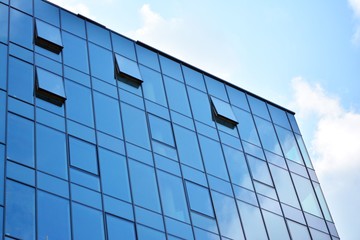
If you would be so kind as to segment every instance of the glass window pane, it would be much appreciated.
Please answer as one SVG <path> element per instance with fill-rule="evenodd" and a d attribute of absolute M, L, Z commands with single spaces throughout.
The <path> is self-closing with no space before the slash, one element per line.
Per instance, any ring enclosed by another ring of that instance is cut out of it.
<path fill-rule="evenodd" d="M 164 88 L 161 75 L 160 73 L 143 66 L 140 66 L 140 71 L 144 81 L 142 85 L 144 93 L 144 97 L 147 99 L 157 103 L 164 106 L 167 106 Z"/>
<path fill-rule="evenodd" d="M 37 97 L 41 98 L 50 102 L 60 105 L 65 101 L 66 97 L 63 80 L 60 76 L 54 74 L 37 67 L 36 70 L 37 82 L 36 87 L 37 85 L 36 93 Z"/>
<path fill-rule="evenodd" d="M 268 110 L 265 102 L 259 99 L 249 95 L 247 95 L 250 107 L 251 107 L 252 113 L 265 119 L 269 121 L 271 121 L 270 116 L 268 112 Z"/>
<path fill-rule="evenodd" d="M 99 45 L 106 48 L 111 49 L 110 35 L 108 30 L 107 29 L 94 24 L 89 22 L 86 22 L 87 31 L 88 35 L 87 34 L 89 41 L 90 41 Z"/>
<path fill-rule="evenodd" d="M 238 121 L 235 116 L 230 105 L 229 104 L 214 97 L 211 97 L 211 99 L 215 112 L 215 116 L 221 119 L 222 120 L 228 121 L 232 124 L 236 125 L 238 122 Z"/>
<path fill-rule="evenodd" d="M 94 91 L 93 98 L 94 96 L 95 117 L 97 130 L 99 130 L 115 137 L 122 138 L 122 127 L 120 119 L 120 115 L 119 104 L 117 100 Z"/>
<path fill-rule="evenodd" d="M 157 53 L 154 52 L 148 49 L 137 44 L 135 45 L 138 58 L 139 63 L 140 63 L 155 70 L 160 71 L 160 67 L 158 58 Z"/>
<path fill-rule="evenodd" d="M 214 217 L 214 213 L 213 210 L 210 196 L 209 191 L 208 189 L 196 184 L 190 182 L 186 182 L 186 187 L 188 195 L 191 210 L 192 210 L 205 214 L 209 216 Z"/>
<path fill-rule="evenodd" d="M 271 116 L 272 120 L 275 124 L 279 125 L 288 129 L 291 130 L 290 124 L 285 111 L 277 107 L 273 106 L 269 104 L 267 105 Z"/>
<path fill-rule="evenodd" d="M 8 130 L 7 135 L 8 133 L 7 152 L 7 158 L 25 165 L 30 167 L 34 167 L 34 123 L 31 121 L 13 114 L 8 114 Z"/>
<path fill-rule="evenodd" d="M 96 210 L 76 203 L 72 203 L 72 219 L 73 235 L 74 239 L 89 239 L 104 240 L 104 232 L 103 219 L 102 212 Z"/>
<path fill-rule="evenodd" d="M 36 1 L 38 0 L 34 1 L 35 7 L 35 15 L 36 17 L 41 19 L 52 24 L 56 26 L 58 26 L 60 25 L 59 18 L 59 8 L 53 5 L 43 1 Z"/>
<path fill-rule="evenodd" d="M 6 103 L 6 93 L 2 91 L 0 91 L 0 104 L 2 107 L 0 109 L 0 142 L 5 143 L 5 130 L 6 124 L 5 126 L 6 112 L 6 107 L 5 109 Z"/>
<path fill-rule="evenodd" d="M 247 111 L 250 111 L 246 96 L 247 95 L 243 92 L 230 86 L 226 85 L 227 92 L 229 96 L 230 102 L 231 104 Z"/>
<path fill-rule="evenodd" d="M 220 143 L 211 139 L 204 137 L 200 135 L 199 138 L 201 148 L 204 162 L 206 171 L 208 173 L 223 179 L 228 180 L 228 175 L 224 159 L 221 148 Z"/>
<path fill-rule="evenodd" d="M 239 124 L 237 126 L 241 139 L 245 140 L 258 146 L 260 146 L 260 142 L 257 133 L 254 122 L 252 118 L 251 114 L 243 110 L 233 107 L 233 110 L 237 119 L 238 119 Z"/>
<path fill-rule="evenodd" d="M 37 191 L 37 208 L 38 230 L 38 239 L 52 239 L 56 240 L 71 239 L 70 213 L 70 209 L 68 200 L 41 191 Z"/>
<path fill-rule="evenodd" d="M 137 81 L 135 82 L 141 83 L 142 81 L 142 79 L 137 62 L 121 56 L 122 55 L 115 54 L 116 64 L 116 69 L 118 73 L 121 76 L 123 76 L 127 78 L 134 79 Z"/>
<path fill-rule="evenodd" d="M 235 240 L 244 239 L 244 236 L 242 230 L 240 221 L 235 203 L 234 199 L 225 195 L 212 191 L 211 193 L 214 205 L 216 215 L 221 235 Z"/>
<path fill-rule="evenodd" d="M 301 135 L 295 134 L 296 139 L 298 144 L 303 158 L 307 167 L 312 168 L 313 168 L 313 165 L 312 164 L 306 148 L 306 147 L 302 138 Z"/>
<path fill-rule="evenodd" d="M 135 211 L 136 219 L 137 223 L 140 223 L 145 225 L 159 230 L 164 231 L 164 225 L 163 216 L 160 214 L 139 207 L 135 207 Z"/>
<path fill-rule="evenodd" d="M 9 9 L 6 5 L 2 4 L 0 6 L 0 25 L 2 29 L 2 31 L 0 33 L 0 42 L 8 43 L 8 10 Z"/>
<path fill-rule="evenodd" d="M 36 32 L 35 41 L 36 45 L 37 45 L 55 53 L 60 53 L 63 47 L 60 29 L 53 26 L 37 19 L 35 19 L 35 21 L 36 27 L 35 25 Z"/>
<path fill-rule="evenodd" d="M 131 178 L 132 192 L 135 204 L 160 213 L 160 205 L 158 191 L 154 169 L 154 168 L 140 163 L 135 161 L 129 161 L 130 175 Z"/>
<path fill-rule="evenodd" d="M 28 15 L 16 10 L 12 9 L 10 11 L 10 41 L 11 41 L 29 49 L 33 49 L 33 36 L 34 32 L 33 27 L 33 18 Z"/>
<path fill-rule="evenodd" d="M 0 89 L 4 89 L 5 90 L 7 86 L 7 68 L 8 70 L 7 63 L 7 46 L 2 44 L 0 44 Z M 0 5 L 0 10 L 1 12 L 1 7 Z M 0 12 L 0 16 L 2 13 Z M 1 36 L 1 32 L 0 34 Z"/>
<path fill-rule="evenodd" d="M 325 216 L 325 219 L 329 221 L 332 221 L 332 217 L 331 216 L 328 208 L 327 205 L 326 201 L 323 194 L 319 183 L 313 182 L 312 182 L 314 186 L 316 194 L 319 200 L 320 204 L 321 207 Z"/>
<path fill-rule="evenodd" d="M 161 171 L 158 171 L 158 177 L 162 202 L 164 214 L 168 216 L 185 222 L 189 222 L 188 208 L 187 207 L 184 190 L 183 184 L 181 179 L 175 176 L 165 173 Z"/>
<path fill-rule="evenodd" d="M 115 85 L 114 71 L 114 63 L 113 56 L 112 52 L 109 51 L 103 48 L 93 44 L 90 43 L 88 44 L 89 48 L 90 64 L 91 72 L 92 76 L 103 80 L 113 85 Z"/>
<path fill-rule="evenodd" d="M 295 116 L 293 114 L 287 113 L 287 115 L 288 117 L 293 131 L 298 134 L 301 134 L 299 128 L 295 119 Z"/>
<path fill-rule="evenodd" d="M 149 137 L 148 133 L 146 117 L 145 116 L 145 112 L 141 110 L 126 104 L 121 103 L 121 107 L 123 116 L 123 119 L 125 134 L 126 141 L 136 144 L 144 148 L 150 149 Z"/>
<path fill-rule="evenodd" d="M 262 211 L 264 218 L 266 226 L 269 236 L 270 240 L 272 240 L 285 239 L 283 240 L 290 239 L 289 234 L 286 227 L 285 223 L 284 218 L 275 214 L 271 213 L 267 211 Z"/>
<path fill-rule="evenodd" d="M 201 73 L 183 65 L 182 68 L 186 83 L 187 84 L 193 87 L 203 91 L 206 92 L 206 89 L 204 81 L 203 76 Z"/>
<path fill-rule="evenodd" d="M 99 155 L 100 169 L 102 184 L 102 192 L 126 201 L 131 201 L 127 168 L 126 160 L 124 156 L 116 154 L 110 151 L 100 148 L 99 149 Z"/>
<path fill-rule="evenodd" d="M 183 81 L 183 78 L 181 69 L 180 64 L 166 57 L 160 55 L 160 57 L 159 57 L 161 65 L 162 73 L 168 76 L 178 80 Z"/>
<path fill-rule="evenodd" d="M 282 155 L 282 151 L 281 151 L 279 143 L 274 129 L 273 124 L 269 122 L 258 117 L 254 117 L 255 121 L 259 134 L 262 144 L 263 148 L 275 153 Z"/>
<path fill-rule="evenodd" d="M 96 147 L 92 144 L 73 137 L 69 137 L 70 157 L 70 161 L 71 165 L 82 169 L 89 172 L 96 174 L 98 173 L 97 160 Z"/>
<path fill-rule="evenodd" d="M 33 92 L 34 86 L 34 81 L 33 66 L 29 64 L 15 58 L 11 57 L 10 56 L 9 63 L 8 89 L 9 95 L 20 99 L 30 103 L 34 102 Z"/>
<path fill-rule="evenodd" d="M 115 217 L 110 215 L 106 215 L 108 238 L 110 240 L 122 240 L 120 239 L 129 240 L 134 240 L 136 239 L 135 235 L 134 224 L 131 222 Z"/>
<path fill-rule="evenodd" d="M 71 81 L 65 80 L 65 87 L 67 95 L 66 105 L 66 109 L 67 117 L 78 122 L 86 125 L 90 127 L 94 127 L 94 121 L 93 110 L 91 90 L 81 85 L 75 83 Z"/>
<path fill-rule="evenodd" d="M 61 12 L 61 21 L 62 29 L 63 29 L 74 34 L 79 36 L 83 38 L 86 38 L 85 27 L 84 20 L 80 18 L 77 16 L 76 15 L 64 10 L 60 10 Z M 65 44 L 67 48 L 68 47 L 67 44 L 66 45 L 64 41 L 64 46 Z"/>
<path fill-rule="evenodd" d="M 86 73 L 89 73 L 88 58 L 88 54 L 86 41 L 80 38 L 68 33 L 64 31 L 63 30 L 62 34 L 64 45 L 65 46 L 66 46 L 63 50 L 63 56 L 64 64 Z"/>
<path fill-rule="evenodd" d="M 4 173 L 5 165 L 5 146 L 1 144 L 0 145 L 0 205 L 4 205 L 4 181 L 5 171 Z M 2 226 L 1 224 L 0 227 Z"/>
<path fill-rule="evenodd" d="M 8 235 L 18 239 L 35 239 L 35 190 L 32 188 L 16 182 L 8 180 L 6 183 L 6 204 L 5 227 L 5 233 Z"/>
<path fill-rule="evenodd" d="M 170 122 L 150 114 L 148 116 L 150 125 L 152 138 L 161 142 L 174 146 L 174 139 L 172 131 L 171 123 Z"/>
<path fill-rule="evenodd" d="M 182 127 L 175 125 L 174 126 L 174 130 L 177 146 L 177 148 L 179 156 L 181 163 L 191 166 L 200 170 L 203 170 L 203 165 L 198 143 L 197 138 L 195 132 L 192 131 Z"/>
<path fill-rule="evenodd" d="M 146 227 L 141 225 L 137 225 L 137 234 L 138 240 L 166 240 L 165 234 L 162 232 L 149 228 Z"/>
<path fill-rule="evenodd" d="M 136 61 L 135 46 L 133 41 L 123 36 L 117 34 L 113 32 L 111 32 L 111 37 L 113 45 L 114 51 L 126 57 L 135 61 Z"/>
<path fill-rule="evenodd" d="M 167 77 L 164 77 L 165 86 L 170 109 L 174 110 L 183 114 L 191 117 L 191 113 L 187 95 L 185 87 L 185 85 L 177 81 Z"/>
<path fill-rule="evenodd" d="M 228 102 L 228 99 L 224 83 L 221 82 L 205 75 L 205 80 L 208 91 L 210 95 L 214 96 L 219 99 L 224 100 L 222 101 Z"/>
<path fill-rule="evenodd" d="M 59 177 L 62 178 L 67 179 L 67 167 L 66 144 L 66 138 L 64 134 L 50 128 L 37 124 L 36 127 L 36 143 L 37 167 L 38 169 Z"/>
<path fill-rule="evenodd" d="M 204 93 L 194 89 L 190 87 L 188 87 L 188 91 L 190 102 L 191 107 L 194 119 L 198 120 L 211 126 L 215 126 L 215 125 L 212 119 L 212 115 L 209 98 L 208 98 L 207 94 Z"/>
<path fill-rule="evenodd" d="M 267 235 L 259 208 L 253 206 L 243 202 L 239 201 L 237 201 L 245 233 L 246 237 L 246 239 L 250 240 L 252 239 L 256 240 L 261 239 L 267 239 Z"/>
<path fill-rule="evenodd" d="M 75 184 L 71 184 L 70 186 L 71 192 L 71 196 L 72 200 L 97 209 L 102 209 L 102 206 L 101 195 L 99 192 L 93 191 L 89 189 Z"/>
<path fill-rule="evenodd" d="M 253 178 L 261 182 L 262 182 L 271 186 L 273 185 L 272 182 L 269 170 L 266 162 L 250 156 L 248 154 L 247 157 L 249 164 L 250 168 Z"/>
<path fill-rule="evenodd" d="M 281 146 L 284 153 L 285 157 L 298 163 L 303 165 L 303 161 L 298 147 L 293 134 L 292 132 L 280 127 L 276 126 L 275 127 L 276 131 L 278 135 Z"/>
<path fill-rule="evenodd" d="M 308 231 L 307 227 L 303 225 L 297 223 L 289 220 L 287 220 L 287 223 L 290 231 L 291 237 L 294 240 L 310 240 L 311 238 Z"/>

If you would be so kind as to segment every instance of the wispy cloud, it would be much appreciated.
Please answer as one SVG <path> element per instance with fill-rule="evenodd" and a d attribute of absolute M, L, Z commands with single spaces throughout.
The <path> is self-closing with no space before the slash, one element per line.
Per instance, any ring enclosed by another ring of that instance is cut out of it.
<path fill-rule="evenodd" d="M 348 0 L 348 2 L 354 13 L 355 20 L 357 21 L 357 26 L 356 24 L 354 35 L 353 33 L 352 41 L 354 45 L 359 46 L 360 46 L 360 0 Z"/>
<path fill-rule="evenodd" d="M 74 0 L 48 0 L 48 1 L 53 3 L 74 13 L 78 13 L 91 19 L 95 20 L 95 17 L 91 15 L 90 10 L 86 5 L 86 3 L 79 2 Z"/>
<path fill-rule="evenodd" d="M 297 113 L 297 117 L 302 127 L 306 127 L 309 119 L 315 118 L 316 122 L 315 131 L 311 141 L 308 145 L 315 168 L 330 206 L 330 210 L 333 214 L 334 220 L 343 239 L 360 239 L 360 230 L 354 230 L 352 226 L 359 226 L 360 222 L 357 215 L 360 210 L 360 192 L 357 190 L 360 183 L 360 114 L 351 110 L 344 109 L 339 100 L 336 96 L 332 96 L 328 93 L 318 84 L 309 84 L 304 78 L 299 77 L 292 80 L 292 84 L 294 92 L 293 108 Z M 355 235 L 349 236 L 350 232 Z"/>

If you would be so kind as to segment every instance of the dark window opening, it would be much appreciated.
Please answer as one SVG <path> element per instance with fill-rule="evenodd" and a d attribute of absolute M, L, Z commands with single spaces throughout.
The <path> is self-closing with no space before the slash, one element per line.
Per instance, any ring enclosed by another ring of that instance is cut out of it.
<path fill-rule="evenodd" d="M 36 19 L 35 22 L 35 44 L 39 46 L 57 54 L 58 54 L 62 51 L 63 47 L 60 29 L 56 27 Z"/>
<path fill-rule="evenodd" d="M 127 83 L 131 85 L 138 86 L 143 82 L 137 62 L 134 61 L 122 56 L 115 54 L 115 77 L 118 78 L 124 78 L 120 80 L 122 80 Z"/>

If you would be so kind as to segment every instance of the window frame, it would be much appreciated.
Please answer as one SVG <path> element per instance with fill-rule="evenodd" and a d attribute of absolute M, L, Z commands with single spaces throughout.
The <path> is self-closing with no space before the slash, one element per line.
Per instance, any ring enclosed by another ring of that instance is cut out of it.
<path fill-rule="evenodd" d="M 37 19 L 34 20 L 35 25 L 34 30 L 34 41 L 36 45 L 48 50 L 57 54 L 60 54 L 63 48 L 62 38 L 60 29 L 57 28 L 59 34 L 60 44 L 50 40 L 49 40 L 42 36 L 42 34 L 38 31 L 39 29 L 38 24 L 41 22 L 41 24 L 49 25 L 49 27 L 56 28 L 56 27 L 41 21 L 41 20 Z"/>

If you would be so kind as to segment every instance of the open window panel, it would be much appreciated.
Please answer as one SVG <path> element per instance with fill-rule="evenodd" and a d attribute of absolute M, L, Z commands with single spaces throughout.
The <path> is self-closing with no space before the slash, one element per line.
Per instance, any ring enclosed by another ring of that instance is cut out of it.
<path fill-rule="evenodd" d="M 66 98 L 63 79 L 59 76 L 43 69 L 37 67 L 36 70 L 36 80 L 35 84 L 36 84 L 35 88 L 36 94 L 37 97 L 54 104 L 60 106 L 65 102 Z"/>
<path fill-rule="evenodd" d="M 60 29 L 56 27 L 44 22 L 37 19 L 35 21 L 35 44 L 39 46 L 57 54 L 58 54 L 62 51 L 63 47 Z"/>
<path fill-rule="evenodd" d="M 120 55 L 116 54 L 115 55 L 115 74 L 117 79 L 120 78 L 118 77 L 123 78 L 124 82 L 125 82 L 131 85 L 137 86 L 141 85 L 143 81 L 141 75 L 138 64 L 134 61 Z"/>
<path fill-rule="evenodd" d="M 211 96 L 210 98 L 212 107 L 213 115 L 216 121 L 221 124 L 231 128 L 234 128 L 238 123 L 238 122 L 229 103 L 223 101 Z"/>

